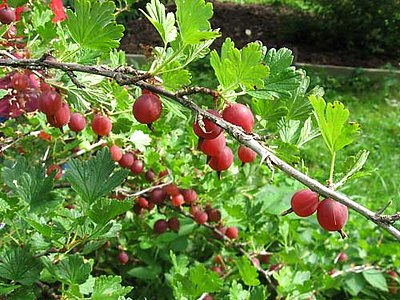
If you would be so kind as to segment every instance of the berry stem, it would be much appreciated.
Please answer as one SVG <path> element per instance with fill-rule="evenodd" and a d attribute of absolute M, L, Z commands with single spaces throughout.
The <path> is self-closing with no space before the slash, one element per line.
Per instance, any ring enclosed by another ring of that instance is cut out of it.
<path fill-rule="evenodd" d="M 281 216 L 285 216 L 293 212 L 293 210 L 294 209 L 290 208 L 286 210 L 281 213 Z"/>
<path fill-rule="evenodd" d="M 331 187 L 332 187 L 333 183 L 334 171 L 336 156 L 336 152 L 335 150 L 332 154 L 331 162 L 330 167 L 330 173 L 328 181 L 328 186 Z"/>

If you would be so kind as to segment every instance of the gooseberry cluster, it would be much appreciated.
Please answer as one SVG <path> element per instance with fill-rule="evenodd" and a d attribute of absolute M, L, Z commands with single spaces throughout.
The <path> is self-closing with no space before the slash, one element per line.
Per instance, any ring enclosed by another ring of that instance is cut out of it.
<path fill-rule="evenodd" d="M 343 238 L 346 236 L 342 229 L 346 224 L 348 217 L 348 207 L 329 198 L 327 198 L 320 202 L 318 194 L 308 189 L 304 189 L 296 192 L 291 199 L 291 208 L 288 210 L 282 213 L 282 216 L 292 212 L 301 217 L 309 217 L 317 211 L 317 219 L 322 228 L 328 231 L 338 231 Z"/>
<path fill-rule="evenodd" d="M 207 161 L 210 167 L 219 173 L 229 168 L 233 162 L 233 152 L 226 144 L 226 139 L 222 128 L 211 121 L 204 118 L 196 120 L 193 124 L 193 128 L 194 132 L 199 138 L 198 148 L 207 156 Z M 242 128 L 245 132 L 249 133 L 252 131 L 254 124 L 254 117 L 250 109 L 242 103 L 229 104 L 223 111 L 221 116 L 217 111 L 209 109 L 208 112 L 213 115 Z M 238 151 L 238 155 L 243 164 L 253 162 L 256 157 L 256 153 L 248 147 L 240 146 Z"/>

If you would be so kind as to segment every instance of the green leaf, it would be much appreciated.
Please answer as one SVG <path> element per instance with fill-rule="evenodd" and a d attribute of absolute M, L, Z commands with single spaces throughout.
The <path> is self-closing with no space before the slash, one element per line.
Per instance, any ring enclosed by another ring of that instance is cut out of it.
<path fill-rule="evenodd" d="M 85 282 L 89 277 L 89 275 L 92 269 L 92 266 L 90 262 L 85 263 L 83 257 L 77 254 L 71 254 L 73 255 L 68 255 L 63 259 L 54 267 L 54 271 L 59 280 L 64 283 L 69 284 L 81 284 Z"/>
<path fill-rule="evenodd" d="M 354 273 L 354 274 L 349 273 L 348 277 L 346 278 L 344 286 L 347 291 L 353 296 L 357 296 L 363 289 L 365 285 L 365 281 L 361 275 L 359 274 Z"/>
<path fill-rule="evenodd" d="M 119 46 L 119 40 L 123 37 L 124 26 L 116 24 L 114 12 L 116 7 L 112 1 L 106 1 L 102 2 L 98 1 L 82 0 L 76 0 L 74 6 L 75 12 L 68 10 L 67 12 L 68 18 L 65 23 L 69 30 L 74 41 L 82 47 L 104 51 L 108 51 Z"/>
<path fill-rule="evenodd" d="M 359 151 L 355 157 L 349 157 L 348 161 L 347 159 L 346 161 L 346 166 L 350 166 L 343 177 L 343 178 L 338 182 L 340 186 L 343 182 L 344 183 L 354 176 L 354 175 L 362 169 L 366 162 L 368 158 L 370 152 L 366 150 L 361 150 L 363 151 Z"/>
<path fill-rule="evenodd" d="M 147 15 L 142 9 L 141 11 L 148 19 L 158 31 L 165 45 L 170 42 L 175 40 L 177 36 L 177 29 L 175 26 L 175 18 L 174 14 L 170 12 L 166 14 L 165 10 L 165 6 L 158 0 L 152 0 L 151 3 L 147 3 L 146 7 Z"/>
<path fill-rule="evenodd" d="M 359 133 L 360 125 L 353 122 L 348 123 L 349 112 L 340 101 L 336 101 L 326 104 L 325 100 L 321 97 L 317 97 L 312 94 L 309 99 L 314 109 L 314 114 L 318 123 L 320 131 L 324 139 L 326 145 L 331 153 L 332 154 L 353 142 L 356 137 Z"/>
<path fill-rule="evenodd" d="M 102 275 L 97 277 L 95 281 L 92 295 L 90 300 L 117 300 L 121 297 L 127 295 L 134 287 L 123 287 L 121 284 L 122 278 L 119 276 L 108 276 Z"/>
<path fill-rule="evenodd" d="M 8 91 L 3 89 L 0 89 L 0 98 L 1 100 L 4 96 L 8 95 Z"/>
<path fill-rule="evenodd" d="M 1 283 L 0 284 L 0 295 L 7 295 L 11 293 L 15 290 L 21 287 L 20 285 L 11 284 Z"/>
<path fill-rule="evenodd" d="M 211 30 L 210 24 L 208 20 L 213 16 L 213 10 L 212 3 L 208 2 L 206 4 L 204 0 L 176 0 L 176 17 L 180 32 L 180 37 L 184 44 L 197 44 L 201 42 L 219 37 L 220 35 L 219 33 Z"/>
<path fill-rule="evenodd" d="M 229 300 L 242 300 L 249 299 L 249 292 L 243 289 L 243 286 L 235 280 L 234 280 L 231 285 L 231 286 L 229 290 Z"/>
<path fill-rule="evenodd" d="M 235 262 L 238 269 L 241 277 L 244 283 L 249 286 L 256 286 L 260 284 L 260 282 L 258 279 L 258 274 L 256 269 L 245 256 L 243 256 Z"/>
<path fill-rule="evenodd" d="M 160 275 L 162 271 L 161 267 L 158 265 L 149 265 L 151 266 L 141 267 L 137 267 L 133 268 L 126 272 L 128 275 L 137 278 L 147 280 L 152 280 L 157 279 Z"/>
<path fill-rule="evenodd" d="M 39 279 L 41 269 L 42 269 L 40 261 L 32 256 L 32 255 L 27 248 L 22 248 L 16 247 L 14 248 L 8 248 L 4 250 L 0 257 L 0 277 L 6 279 L 15 281 L 24 285 L 30 285 Z"/>
<path fill-rule="evenodd" d="M 286 48 L 282 48 L 277 51 L 273 48 L 267 52 L 263 62 L 270 68 L 270 76 L 265 79 L 263 86 L 263 88 L 248 92 L 251 96 L 262 99 L 291 98 L 296 90 L 300 86 L 302 78 L 305 76 L 304 71 L 298 70 L 291 66 L 293 59 L 292 51 Z"/>
<path fill-rule="evenodd" d="M 63 199 L 53 192 L 53 179 L 55 175 L 54 173 L 49 176 L 46 176 L 44 167 L 32 165 L 23 157 L 18 157 L 16 163 L 7 162 L 7 167 L 4 168 L 2 176 L 5 183 L 28 204 L 29 204 L 32 211 L 39 211 L 43 212 L 54 209 Z"/>
<path fill-rule="evenodd" d="M 200 264 L 195 267 L 189 269 L 189 279 L 191 283 L 192 287 L 191 291 L 193 296 L 197 297 L 206 292 L 212 293 L 218 291 L 221 287 L 223 282 L 222 281 L 215 272 L 211 271 L 205 269 L 204 265 Z"/>
<path fill-rule="evenodd" d="M 189 71 L 184 69 L 180 68 L 181 66 L 179 62 L 175 61 L 174 62 L 169 64 L 165 69 L 164 67 L 161 77 L 163 81 L 163 85 L 168 89 L 171 90 L 175 90 L 189 85 L 191 81 L 191 75 Z"/>
<path fill-rule="evenodd" d="M 241 50 L 235 48 L 234 42 L 228 37 L 223 44 L 221 50 L 221 55 L 219 56 L 215 49 L 211 53 L 210 61 L 222 89 L 224 92 L 236 90 L 241 85 L 251 89 L 263 87 L 264 83 L 263 79 L 269 75 L 269 68 L 261 63 L 263 54 L 262 47 L 259 43 L 249 43 Z"/>
<path fill-rule="evenodd" d="M 132 207 L 132 201 L 128 200 L 119 201 L 107 199 L 101 199 L 92 205 L 88 212 L 88 216 L 97 224 L 103 224 L 103 225 L 107 223 L 115 217 L 131 209 Z"/>
<path fill-rule="evenodd" d="M 365 271 L 362 273 L 364 277 L 369 284 L 375 288 L 377 288 L 379 290 L 386 292 L 388 291 L 388 288 L 387 283 L 385 277 L 382 273 L 382 272 L 375 269 L 371 269 L 373 270 L 369 270 Z"/>
<path fill-rule="evenodd" d="M 7 3 L 10 6 L 14 8 L 18 8 L 17 7 L 25 5 L 28 1 L 29 0 L 8 0 Z"/>
<path fill-rule="evenodd" d="M 113 172 L 115 166 L 108 148 L 105 148 L 100 151 L 98 151 L 95 157 L 87 161 L 82 161 L 78 159 L 74 159 L 69 162 L 69 168 L 66 173 L 66 179 L 70 182 L 72 187 L 81 197 L 84 201 L 90 204 L 106 195 L 121 184 L 129 173 L 129 170 L 120 170 L 114 173 Z"/>

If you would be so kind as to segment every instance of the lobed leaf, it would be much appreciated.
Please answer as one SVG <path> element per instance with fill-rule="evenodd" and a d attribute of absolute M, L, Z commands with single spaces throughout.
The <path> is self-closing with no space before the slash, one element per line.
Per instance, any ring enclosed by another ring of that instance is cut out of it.
<path fill-rule="evenodd" d="M 100 151 L 98 151 L 95 157 L 87 161 L 82 161 L 78 159 L 74 159 L 69 162 L 69 168 L 66 173 L 66 179 L 70 182 L 72 187 L 80 196 L 84 201 L 90 204 L 108 194 L 122 183 L 128 174 L 129 170 L 120 170 L 113 173 L 115 166 L 108 148 L 105 148 Z"/>
<path fill-rule="evenodd" d="M 106 1 L 102 2 L 98 1 L 82 0 L 76 0 L 74 6 L 75 12 L 68 10 L 67 12 L 68 18 L 65 23 L 74 41 L 82 47 L 92 49 L 104 51 L 109 51 L 119 46 L 119 40 L 123 37 L 124 26 L 116 24 L 114 12 L 116 7 L 112 1 Z"/>

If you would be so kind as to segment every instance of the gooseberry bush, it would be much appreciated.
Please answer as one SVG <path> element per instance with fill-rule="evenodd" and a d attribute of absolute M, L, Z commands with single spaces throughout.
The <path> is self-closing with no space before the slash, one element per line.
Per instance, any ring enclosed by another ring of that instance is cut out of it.
<path fill-rule="evenodd" d="M 322 87 L 312 87 L 305 71 L 292 66 L 293 56 L 289 49 L 268 49 L 258 40 L 238 49 L 229 37 L 219 49 L 210 50 L 213 41 L 221 36 L 219 29 L 212 29 L 209 22 L 213 14 L 212 4 L 199 0 L 177 0 L 170 13 L 159 0 L 151 0 L 141 12 L 160 34 L 162 44 L 152 50 L 147 64 L 141 66 L 129 61 L 128 56 L 118 48 L 125 29 L 115 20 L 119 14 L 130 9 L 130 2 L 76 0 L 68 9 L 58 0 L 45 1 L 3 0 L 0 9 L 0 73 L 1 159 L 0 226 L 0 299 L 345 299 L 353 297 L 368 299 L 391 299 L 398 296 L 399 232 L 393 224 L 399 216 L 373 212 L 345 195 L 347 181 L 365 174 L 361 171 L 369 152 L 364 150 L 347 159 L 338 155 L 344 147 L 351 145 L 360 133 L 359 124 L 349 121 L 349 112 L 341 102 L 326 103 Z M 313 163 L 307 165 L 302 148 L 313 139 L 324 141 L 327 150 L 320 157 L 330 161 L 331 168 L 323 175 L 313 176 Z M 197 60 L 211 66 L 217 85 L 210 87 L 196 85 L 202 78 L 190 67 Z"/>

